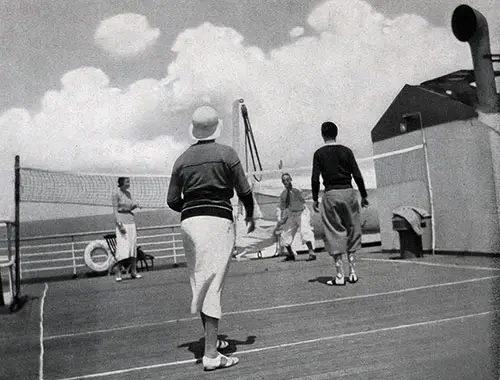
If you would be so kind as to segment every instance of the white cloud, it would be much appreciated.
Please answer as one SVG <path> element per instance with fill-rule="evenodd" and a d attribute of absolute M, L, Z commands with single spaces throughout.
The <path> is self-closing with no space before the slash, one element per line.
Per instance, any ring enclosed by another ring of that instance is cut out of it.
<path fill-rule="evenodd" d="M 104 50 L 117 57 L 133 57 L 139 54 L 155 43 L 160 35 L 160 30 L 157 28 L 151 28 L 146 17 L 142 15 L 131 13 L 125 13 L 116 15 L 102 21 L 96 30 L 94 38 L 97 45 Z"/>
<path fill-rule="evenodd" d="M 215 26 L 207 23 L 195 29 L 190 29 L 179 35 L 172 49 L 178 53 L 176 60 L 169 65 L 168 76 L 176 79 L 169 88 L 169 96 L 184 107 L 204 95 L 209 95 L 216 103 L 226 105 L 225 112 L 229 112 L 232 101 L 243 96 L 248 107 L 256 138 L 266 166 L 275 167 L 281 158 L 288 165 L 309 165 L 315 147 L 320 144 L 319 125 L 326 119 L 333 119 L 340 127 L 340 140 L 352 146 L 358 157 L 371 156 L 370 130 L 405 83 L 413 84 L 469 66 L 468 48 L 457 41 L 449 29 L 433 27 L 420 17 L 406 14 L 392 20 L 375 11 L 365 1 L 348 2 L 333 0 L 323 4 L 311 12 L 307 22 L 317 34 L 298 38 L 292 42 L 266 54 L 257 47 L 246 45 L 242 37 L 233 29 Z"/>
<path fill-rule="evenodd" d="M 304 33 L 304 28 L 298 26 L 294 28 L 289 32 L 289 35 L 293 38 L 295 38 L 303 35 Z"/>
<path fill-rule="evenodd" d="M 111 87 L 106 74 L 96 68 L 82 68 L 63 75 L 61 89 L 45 93 L 40 113 L 31 116 L 26 110 L 11 110 L 0 117 L 0 141 L 7 146 L 6 164 L 1 167 L 11 172 L 11 159 L 19 151 L 25 165 L 57 170 L 108 171 L 112 169 L 145 173 L 163 173 L 187 144 L 186 127 L 193 109 L 209 100 L 218 108 L 225 122 L 222 140 L 230 143 L 232 102 L 239 98 L 245 98 L 264 169 L 275 169 L 282 158 L 285 167 L 310 165 L 313 152 L 322 142 L 319 135 L 320 124 L 327 119 L 335 121 L 340 127 L 339 140 L 352 147 L 358 158 L 372 155 L 370 131 L 405 83 L 415 84 L 471 65 L 468 46 L 457 41 L 448 29 L 434 27 L 418 16 L 405 15 L 392 19 L 376 12 L 366 2 L 331 0 L 312 11 L 307 21 L 313 31 L 310 35 L 297 37 L 291 43 L 266 53 L 258 47 L 248 45 L 236 30 L 206 23 L 180 33 L 171 49 L 178 55 L 169 65 L 164 80 L 143 79 L 124 90 Z M 366 165 L 367 184 L 373 185 L 373 169 Z"/>
<path fill-rule="evenodd" d="M 172 137 L 168 125 L 163 122 L 170 117 L 162 112 L 159 106 L 161 97 L 157 80 L 149 79 L 137 81 L 125 90 L 110 87 L 108 78 L 101 70 L 86 67 L 72 71 L 63 76 L 61 89 L 48 91 L 42 99 L 42 109 L 32 116 L 26 109 L 12 109 L 0 116 L 0 140 L 3 146 L 0 163 L 0 178 L 6 194 L 12 194 L 13 158 L 15 154 L 20 154 L 22 166 L 53 170 L 84 171 L 90 172 L 167 174 L 174 160 L 187 145 Z M 12 199 L 8 196 L 3 198 L 0 205 L 0 215 L 5 209 L 6 217 L 12 214 Z"/>
<path fill-rule="evenodd" d="M 8 112 L 0 117 L 1 133 L 3 141 L 6 135 L 11 149 L 17 149 L 21 154 L 25 165 L 57 170 L 93 170 L 97 168 L 107 170 L 124 170 L 158 172 L 165 172 L 167 166 L 184 146 L 171 137 L 167 126 L 162 124 L 163 117 L 169 118 L 160 109 L 161 98 L 158 81 L 151 79 L 137 81 L 125 90 L 110 87 L 108 77 L 99 69 L 86 67 L 69 72 L 61 78 L 62 86 L 60 91 L 53 90 L 46 93 L 42 101 L 42 109 L 31 117 L 26 110 L 15 109 Z M 144 133 L 153 137 L 147 139 L 141 138 Z"/>

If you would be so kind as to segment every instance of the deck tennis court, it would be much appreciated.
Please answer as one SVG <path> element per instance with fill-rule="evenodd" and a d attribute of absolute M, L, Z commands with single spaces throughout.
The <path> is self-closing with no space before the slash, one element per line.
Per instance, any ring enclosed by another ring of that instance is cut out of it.
<path fill-rule="evenodd" d="M 412 260 L 394 260 L 395 254 L 363 253 L 358 263 L 359 282 L 342 287 L 330 287 L 324 283 L 333 276 L 333 260 L 321 251 L 316 262 L 281 262 L 281 258 L 233 262 L 226 285 L 223 317 L 219 333 L 231 340 L 228 352 L 240 357 L 237 367 L 205 373 L 200 363 L 203 349 L 201 324 L 196 316 L 189 314 L 190 290 L 184 267 L 146 272 L 143 279 L 115 283 L 112 276 L 23 285 L 24 294 L 31 296 L 28 303 L 18 314 L 1 314 L 2 358 L 1 378 L 62 380 L 77 379 L 191 379 L 195 378 L 246 379 L 496 379 L 498 365 L 500 268 L 498 259 L 483 257 L 428 256 Z"/>

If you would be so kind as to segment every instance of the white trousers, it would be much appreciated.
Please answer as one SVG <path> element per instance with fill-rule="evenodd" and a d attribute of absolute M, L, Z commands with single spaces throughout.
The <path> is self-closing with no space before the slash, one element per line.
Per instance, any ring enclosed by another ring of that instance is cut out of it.
<path fill-rule="evenodd" d="M 214 318 L 220 319 L 222 314 L 221 301 L 224 283 L 235 241 L 234 225 L 232 221 L 223 218 L 210 216 L 198 216 L 185 219 L 181 223 L 181 227 L 189 277 L 192 291 L 191 313 L 203 312 L 204 314 Z"/>

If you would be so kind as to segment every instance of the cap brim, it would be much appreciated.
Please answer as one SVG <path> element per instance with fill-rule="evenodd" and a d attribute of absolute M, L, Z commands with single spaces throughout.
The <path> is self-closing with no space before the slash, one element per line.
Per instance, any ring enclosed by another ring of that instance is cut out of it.
<path fill-rule="evenodd" d="M 189 133 L 189 137 L 193 140 L 198 141 L 204 141 L 217 139 L 220 135 L 223 123 L 221 119 L 219 119 L 218 122 L 215 132 L 208 136 L 203 138 L 199 138 L 194 136 L 193 131 L 194 127 L 192 123 L 189 126 L 189 130 L 188 128 Z"/>

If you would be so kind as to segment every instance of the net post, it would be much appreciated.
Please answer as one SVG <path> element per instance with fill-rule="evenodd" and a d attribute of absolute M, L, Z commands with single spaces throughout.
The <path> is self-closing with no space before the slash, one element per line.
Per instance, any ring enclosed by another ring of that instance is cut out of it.
<path fill-rule="evenodd" d="M 15 235 L 15 273 L 16 271 L 14 299 L 18 299 L 20 295 L 20 279 L 21 274 L 20 267 L 20 156 L 16 154 L 15 159 L 15 219 L 14 223 Z"/>
<path fill-rule="evenodd" d="M 15 176 L 15 216 L 14 220 L 15 236 L 14 240 L 15 252 L 14 262 L 15 264 L 15 283 L 12 302 L 10 306 L 10 311 L 15 312 L 21 309 L 27 301 L 27 297 L 25 296 L 21 297 L 21 273 L 20 250 L 20 193 L 21 189 L 20 176 L 20 159 L 19 155 L 16 155 L 14 168 Z"/>

